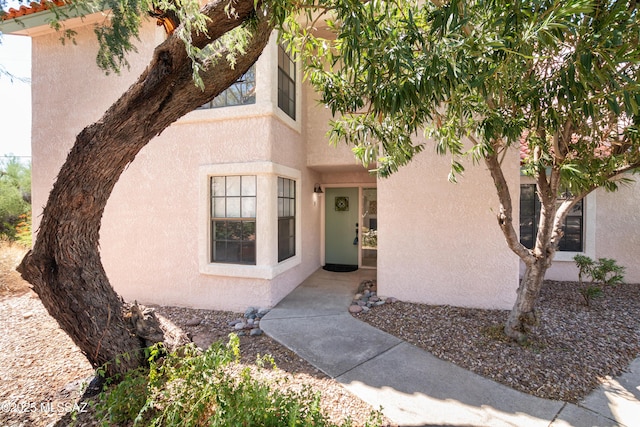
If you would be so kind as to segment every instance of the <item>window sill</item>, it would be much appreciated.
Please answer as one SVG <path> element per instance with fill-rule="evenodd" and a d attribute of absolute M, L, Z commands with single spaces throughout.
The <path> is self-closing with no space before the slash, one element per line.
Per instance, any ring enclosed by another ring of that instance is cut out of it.
<path fill-rule="evenodd" d="M 270 280 L 290 269 L 300 264 L 302 259 L 297 255 L 276 265 L 264 266 L 235 264 L 211 263 L 201 265 L 200 270 L 201 274 L 218 276 L 244 278 L 250 278 Z"/>

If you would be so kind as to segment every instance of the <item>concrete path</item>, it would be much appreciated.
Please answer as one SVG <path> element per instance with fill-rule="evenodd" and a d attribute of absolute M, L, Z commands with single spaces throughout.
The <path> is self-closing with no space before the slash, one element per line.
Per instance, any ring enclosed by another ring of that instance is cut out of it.
<path fill-rule="evenodd" d="M 363 280 L 375 278 L 375 270 L 360 270 L 349 273 L 332 273 L 319 269 L 283 300 L 261 320 L 261 328 L 269 335 L 339 382 L 351 392 L 376 408 L 381 407 L 388 418 L 402 426 L 550 426 L 554 427 L 577 426 L 640 426 L 640 359 L 634 362 L 627 373 L 617 379 L 608 381 L 577 405 L 537 398 L 497 383 L 437 358 L 422 350 L 354 318 L 347 311 L 359 283 Z"/>

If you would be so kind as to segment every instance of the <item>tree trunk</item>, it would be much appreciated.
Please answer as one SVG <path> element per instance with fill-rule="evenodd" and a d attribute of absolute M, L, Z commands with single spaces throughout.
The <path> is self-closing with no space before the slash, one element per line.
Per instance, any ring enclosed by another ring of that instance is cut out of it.
<path fill-rule="evenodd" d="M 500 204 L 500 209 L 497 220 L 509 247 L 526 265 L 525 273 L 519 284 L 516 301 L 509 316 L 504 329 L 506 335 L 521 343 L 526 342 L 528 329 L 537 325 L 538 321 L 535 310 L 538 297 L 547 270 L 550 266 L 555 253 L 557 245 L 562 235 L 561 225 L 571 204 L 567 204 L 560 212 L 556 208 L 556 203 L 559 180 L 559 173 L 553 172 L 548 182 L 544 171 L 536 177 L 538 191 L 541 195 L 541 206 L 540 219 L 534 249 L 528 249 L 519 242 L 519 237 L 514 226 L 512 203 L 507 181 L 504 176 L 499 158 L 500 147 L 497 143 L 494 149 L 494 153 L 485 157 L 485 162 L 492 176 Z"/>
<path fill-rule="evenodd" d="M 212 99 L 243 75 L 258 58 L 268 41 L 272 28 L 266 16 L 259 14 L 257 27 L 244 55 L 238 57 L 233 70 L 224 59 L 210 65 L 202 76 L 206 89 L 202 92 L 192 81 L 192 66 L 182 42 L 174 35 L 155 49 L 153 60 L 134 85 L 95 123 L 84 129 L 78 136 L 58 176 L 43 212 L 36 242 L 19 267 L 22 276 L 31 283 L 46 309 L 78 346 L 94 367 L 106 366 L 107 376 L 125 372 L 144 363 L 144 356 L 139 349 L 167 338 L 160 324 L 152 319 L 142 320 L 143 314 L 137 307 L 127 306 L 111 287 L 101 262 L 99 251 L 99 233 L 103 212 L 109 197 L 122 172 L 148 142 L 180 117 Z M 241 0 L 234 3 L 236 16 L 229 17 L 225 11 L 226 1 L 212 1 L 202 9 L 208 16 L 209 39 L 204 35 L 194 35 L 194 44 L 203 47 L 254 15 L 254 0 Z"/>
<path fill-rule="evenodd" d="M 505 334 L 511 338 L 522 344 L 526 342 L 529 329 L 538 325 L 538 318 L 536 312 L 536 304 L 544 279 L 547 268 L 544 262 L 539 260 L 527 266 L 518 288 L 516 301 L 510 313 L 505 325 Z"/>

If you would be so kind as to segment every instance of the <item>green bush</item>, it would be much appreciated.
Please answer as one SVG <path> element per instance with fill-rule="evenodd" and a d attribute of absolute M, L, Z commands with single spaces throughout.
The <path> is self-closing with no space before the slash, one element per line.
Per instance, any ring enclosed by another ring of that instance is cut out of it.
<path fill-rule="evenodd" d="M 593 299 L 602 296 L 602 285 L 608 285 L 612 286 L 623 283 L 624 277 L 624 267 L 618 265 L 615 260 L 607 258 L 600 258 L 594 262 L 590 257 L 582 255 L 575 255 L 574 260 L 578 268 L 579 290 L 587 306 L 590 306 Z M 584 278 L 589 278 L 589 282 L 585 283 Z"/>
<path fill-rule="evenodd" d="M 29 228 L 29 236 L 20 235 L 19 232 L 24 230 L 24 224 L 19 231 L 20 225 L 28 218 L 30 222 L 31 204 L 31 166 L 23 164 L 15 158 L 11 158 L 0 163 L 0 236 L 14 240 L 18 239 L 24 242 L 28 241 L 28 245 L 30 245 L 30 225 Z"/>
<path fill-rule="evenodd" d="M 239 338 L 232 334 L 228 344 L 216 343 L 202 353 L 192 345 L 180 348 L 177 352 L 165 355 L 161 345 L 152 346 L 149 353 L 149 368 L 131 371 L 115 385 L 107 386 L 100 395 L 96 405 L 97 418 L 104 426 L 117 425 L 164 426 L 278 426 L 334 426 L 320 410 L 320 396 L 308 388 L 298 391 L 283 391 L 274 384 L 254 379 L 249 368 L 239 368 Z M 369 426 L 380 425 L 381 415 L 373 412 Z M 268 357 L 258 359 L 258 367 L 274 361 Z M 350 426 L 348 419 L 342 426 Z"/>

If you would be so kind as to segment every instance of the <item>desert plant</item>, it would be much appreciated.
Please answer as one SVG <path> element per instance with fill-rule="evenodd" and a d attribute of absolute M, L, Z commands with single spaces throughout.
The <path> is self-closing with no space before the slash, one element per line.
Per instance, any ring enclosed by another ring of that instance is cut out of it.
<path fill-rule="evenodd" d="M 298 391 L 282 390 L 281 384 L 255 379 L 250 368 L 239 366 L 239 338 L 232 334 L 227 345 L 217 342 L 204 352 L 191 345 L 185 346 L 170 354 L 166 354 L 161 344 L 151 347 L 148 354 L 149 368 L 139 368 L 124 375 L 117 384 L 109 386 L 101 393 L 95 406 L 98 419 L 104 425 L 185 426 L 334 426 L 322 412 L 320 406 L 320 395 L 307 388 Z M 275 366 L 272 358 L 268 356 L 259 359 L 256 364 L 260 370 L 266 363 Z M 381 424 L 380 412 L 371 414 L 369 427 Z M 342 426 L 346 427 L 351 425 L 348 419 Z"/>
<path fill-rule="evenodd" d="M 587 306 L 590 306 L 593 299 L 602 296 L 602 285 L 608 285 L 612 286 L 623 283 L 625 267 L 618 265 L 614 259 L 604 258 L 600 258 L 594 262 L 590 257 L 583 255 L 577 255 L 573 258 L 578 270 L 579 291 L 583 298 Z M 589 278 L 588 283 L 585 283 L 584 278 Z"/>

